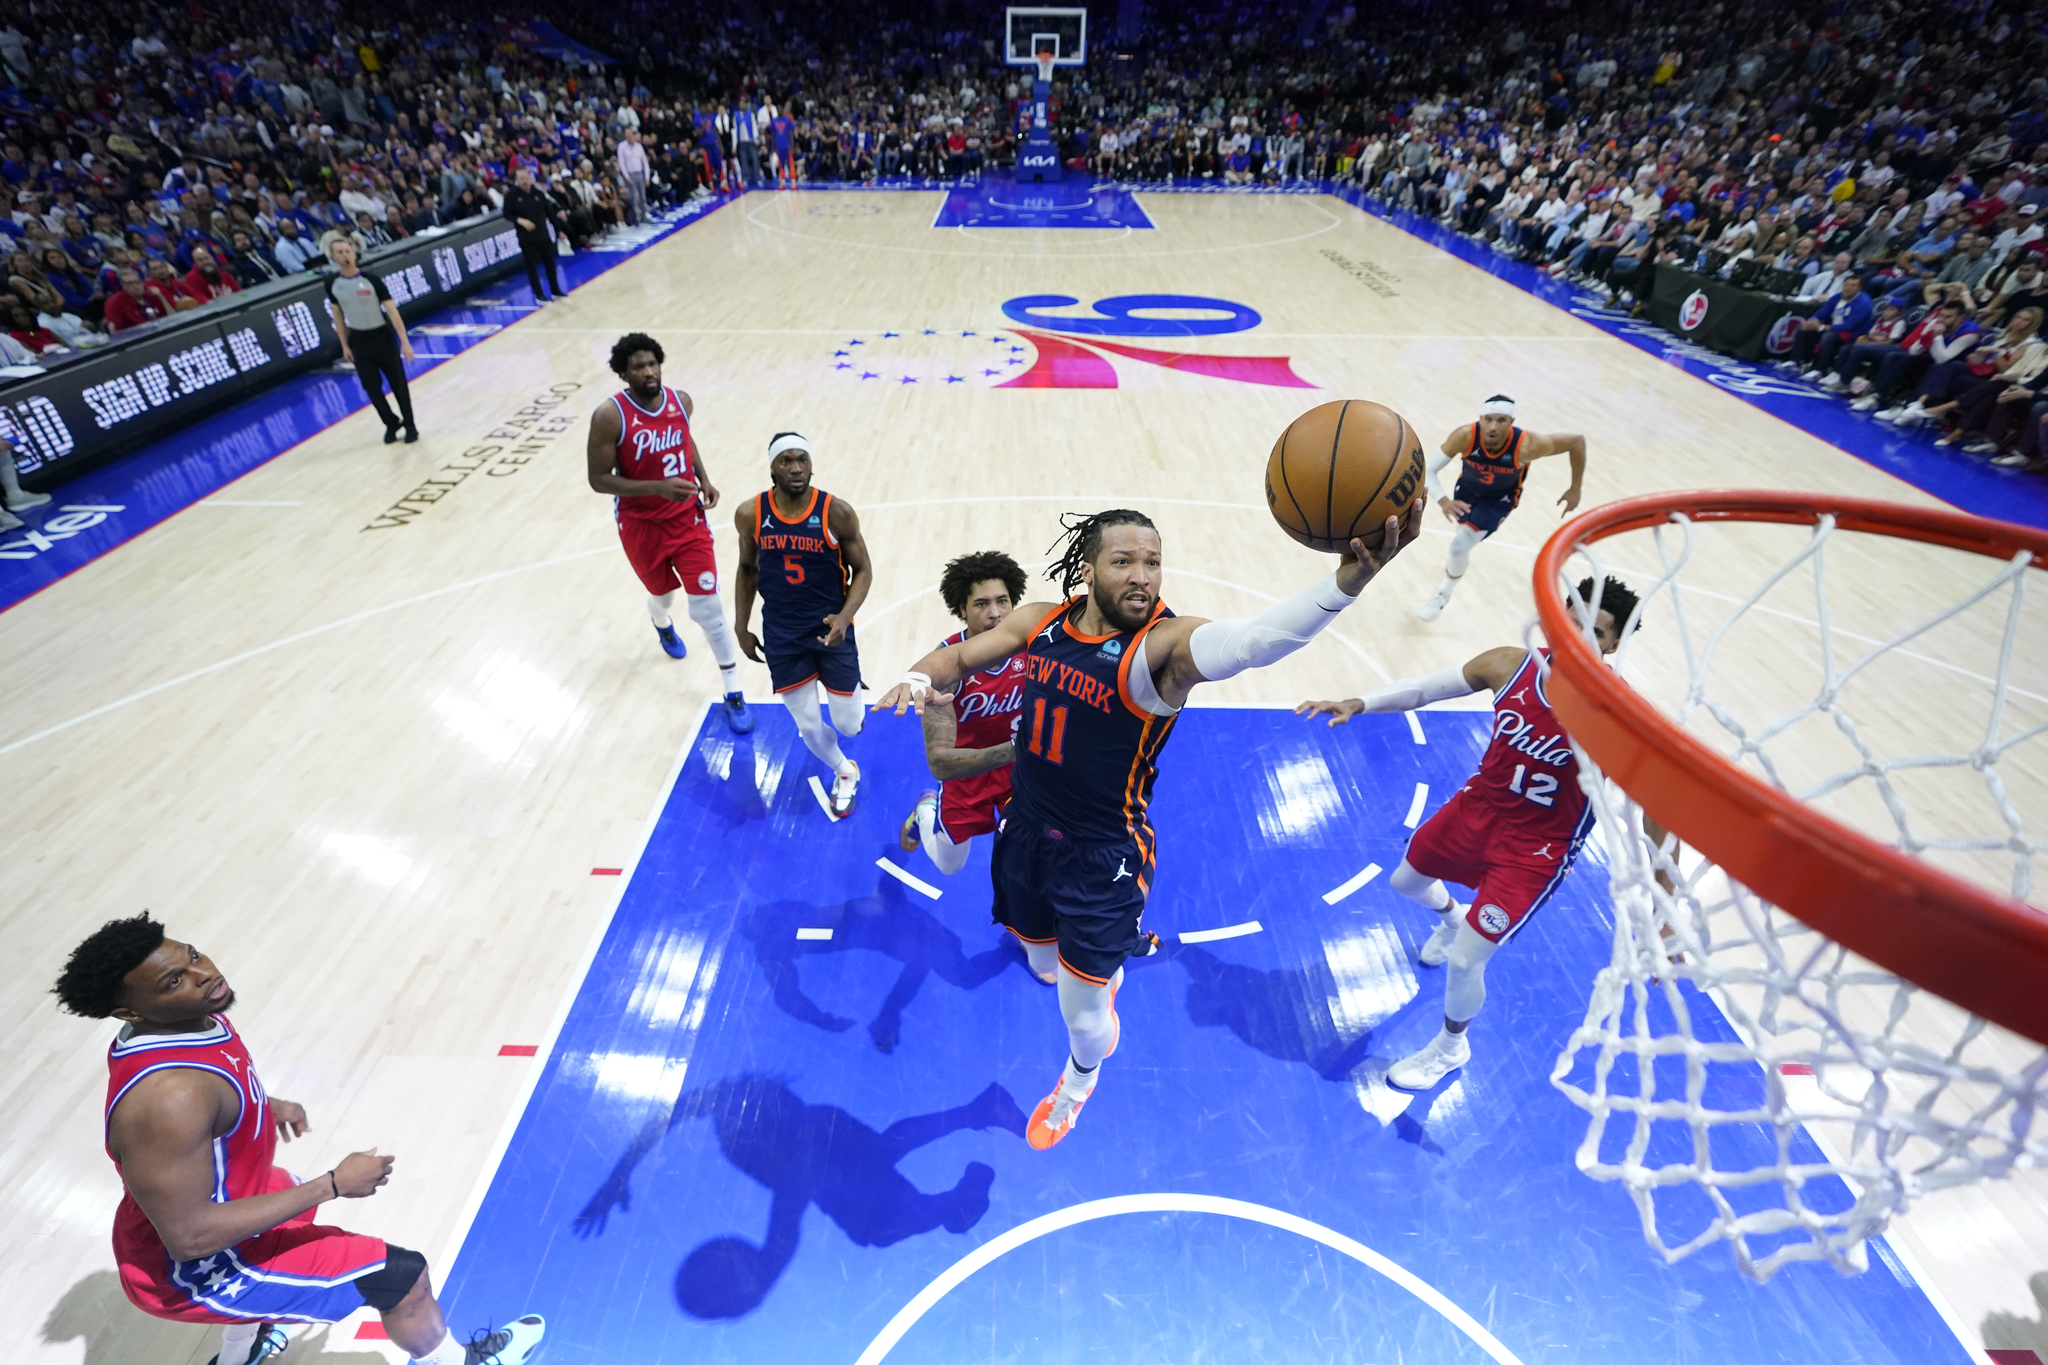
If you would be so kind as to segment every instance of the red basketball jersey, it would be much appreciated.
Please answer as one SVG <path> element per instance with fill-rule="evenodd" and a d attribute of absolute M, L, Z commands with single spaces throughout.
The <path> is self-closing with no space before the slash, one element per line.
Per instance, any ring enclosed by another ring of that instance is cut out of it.
<path fill-rule="evenodd" d="M 696 482 L 699 478 L 694 442 L 680 396 L 675 391 L 664 386 L 659 410 L 651 413 L 641 407 L 627 390 L 612 397 L 621 417 L 621 430 L 614 461 L 619 474 L 632 480 L 657 481 L 679 478 Z M 659 522 L 700 513 L 699 499 L 679 501 L 653 496 L 615 498 L 618 517 Z"/>
<path fill-rule="evenodd" d="M 234 1087 L 240 1101 L 240 1114 L 229 1134 L 212 1140 L 213 1201 L 218 1203 L 268 1192 L 277 1139 L 266 1097 L 242 1040 L 223 1015 L 213 1015 L 207 1028 L 181 1035 L 145 1034 L 131 1036 L 125 1027 L 112 1044 L 108 1053 L 109 1077 L 105 1115 L 108 1124 L 118 1102 L 144 1077 L 171 1068 L 189 1068 L 215 1073 Z M 168 1253 L 154 1226 L 130 1194 L 124 1193 L 116 1213 L 112 1240 L 118 1265 L 136 1267 L 160 1279 L 168 1263 Z"/>
<path fill-rule="evenodd" d="M 1497 816 L 1525 834 L 1568 841 L 1578 836 L 1587 801 L 1579 782 L 1576 755 L 1545 694 L 1536 655 L 1533 651 L 1496 697 L 1493 735 L 1479 768 L 1463 789 L 1493 806 Z"/>
<path fill-rule="evenodd" d="M 967 675 L 956 688 L 953 706 L 956 722 L 956 746 L 965 749 L 986 749 L 1012 741 L 1021 709 L 1027 668 L 1021 653 L 995 666 L 991 671 Z M 944 783 L 948 797 L 972 804 L 1003 804 L 1010 797 L 1012 765 L 1006 765 L 965 778 Z M 941 646 L 961 643 L 967 638 L 964 629 L 945 640 Z"/>

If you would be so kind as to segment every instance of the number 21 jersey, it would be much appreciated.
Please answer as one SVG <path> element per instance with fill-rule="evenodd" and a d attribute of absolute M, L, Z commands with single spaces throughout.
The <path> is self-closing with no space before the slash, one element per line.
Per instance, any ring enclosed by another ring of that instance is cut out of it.
<path fill-rule="evenodd" d="M 627 390 L 612 398 L 622 419 L 615 460 L 618 473 L 628 479 L 656 482 L 677 478 L 699 482 L 696 455 L 688 417 L 676 391 L 663 386 L 659 407 L 651 412 L 642 408 Z M 615 499 L 618 518 L 648 521 L 663 521 L 700 514 L 699 499 L 676 500 L 652 496 L 634 496 Z"/>

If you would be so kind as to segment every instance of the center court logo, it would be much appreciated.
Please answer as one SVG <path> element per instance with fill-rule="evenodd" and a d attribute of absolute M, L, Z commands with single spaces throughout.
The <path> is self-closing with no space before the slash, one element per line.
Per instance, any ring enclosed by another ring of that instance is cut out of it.
<path fill-rule="evenodd" d="M 1009 299 L 1000 308 L 1014 326 L 995 330 L 908 328 L 850 337 L 833 348 L 830 367 L 834 377 L 866 387 L 899 391 L 906 388 L 1113 389 L 1158 370 L 1253 386 L 1310 389 L 1320 387 L 1293 372 L 1290 357 L 1212 354 L 1182 346 L 1169 350 L 1107 338 L 1205 339 L 1253 329 L 1262 323 L 1262 315 L 1247 305 L 1216 297 L 1173 294 L 1116 295 L 1098 299 L 1084 312 L 1073 312 L 1080 300 L 1061 294 L 1032 294 Z"/>
<path fill-rule="evenodd" d="M 1678 319 L 1681 329 L 1688 332 L 1697 329 L 1706 318 L 1709 308 L 1709 299 L 1703 291 L 1695 290 L 1683 302 L 1679 311 Z"/>

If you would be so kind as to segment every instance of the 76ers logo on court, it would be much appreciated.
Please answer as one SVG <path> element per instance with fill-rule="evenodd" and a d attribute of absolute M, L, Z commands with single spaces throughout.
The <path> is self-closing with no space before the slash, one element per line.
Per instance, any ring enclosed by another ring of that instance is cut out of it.
<path fill-rule="evenodd" d="M 1703 291 L 1695 290 L 1683 302 L 1678 313 L 1678 321 L 1682 330 L 1689 331 L 1695 330 L 1705 319 L 1709 308 L 1709 300 Z"/>

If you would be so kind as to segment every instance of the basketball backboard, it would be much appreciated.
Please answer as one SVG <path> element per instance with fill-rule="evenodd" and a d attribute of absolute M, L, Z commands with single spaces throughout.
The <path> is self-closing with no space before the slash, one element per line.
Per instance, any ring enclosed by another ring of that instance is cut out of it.
<path fill-rule="evenodd" d="M 1051 49 L 1057 66 L 1081 66 L 1086 60 L 1087 9 L 1083 8 L 1046 8 L 1008 7 L 1005 12 L 1004 61 L 1011 65 L 1029 66 L 1034 64 L 1038 52 Z"/>

